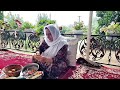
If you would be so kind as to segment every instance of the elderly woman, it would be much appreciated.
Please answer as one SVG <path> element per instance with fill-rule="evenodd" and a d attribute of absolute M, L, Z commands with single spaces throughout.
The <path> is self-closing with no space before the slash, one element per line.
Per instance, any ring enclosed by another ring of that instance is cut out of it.
<path fill-rule="evenodd" d="M 68 47 L 67 42 L 64 38 L 60 33 L 59 29 L 55 26 L 52 24 L 45 26 L 44 29 L 44 40 L 40 46 L 39 49 L 39 54 L 34 55 L 33 58 L 33 62 L 35 62 L 39 64 L 41 70 L 42 69 L 48 76 L 48 78 L 53 79 L 57 79 L 61 74 L 62 73 L 66 71 L 64 70 L 66 70 L 68 66 L 67 53 Z"/>

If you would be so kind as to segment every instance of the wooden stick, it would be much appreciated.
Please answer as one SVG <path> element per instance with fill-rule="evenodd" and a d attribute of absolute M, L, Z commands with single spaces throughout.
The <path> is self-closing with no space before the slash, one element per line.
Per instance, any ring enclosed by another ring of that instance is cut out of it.
<path fill-rule="evenodd" d="M 86 60 L 89 61 L 89 56 L 90 44 L 91 31 L 92 25 L 92 21 L 93 11 L 90 11 L 89 16 L 89 25 L 87 35 L 87 48 L 86 52 L 87 50 L 86 54 L 87 56 L 86 55 Z"/>

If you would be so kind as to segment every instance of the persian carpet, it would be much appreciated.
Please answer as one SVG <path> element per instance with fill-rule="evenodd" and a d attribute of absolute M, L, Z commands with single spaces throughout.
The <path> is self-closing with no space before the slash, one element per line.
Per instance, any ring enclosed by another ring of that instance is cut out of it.
<path fill-rule="evenodd" d="M 0 51 L 0 69 L 1 69 L 6 66 L 12 64 L 19 64 L 23 66 L 27 64 L 32 62 L 32 55 L 22 54 L 10 51 Z"/>
<path fill-rule="evenodd" d="M 106 66 L 104 66 L 99 69 L 90 67 L 80 64 L 81 65 L 76 65 L 76 69 L 72 70 L 74 69 L 70 69 L 65 73 L 66 74 L 62 76 L 61 79 L 120 79 L 120 69 L 117 69 L 109 68 Z M 0 51 L 0 69 L 1 69 L 6 66 L 12 64 L 21 64 L 23 66 L 27 64 L 32 62 L 32 55 L 24 54 L 22 54 L 10 51 Z"/>
<path fill-rule="evenodd" d="M 67 75 L 64 75 L 62 79 L 120 79 L 120 69 L 117 69 L 109 68 L 105 66 L 104 66 L 99 69 L 86 66 L 82 65 L 77 65 L 75 70 L 70 70 L 72 69 L 68 70 L 69 71 L 65 74 Z"/>

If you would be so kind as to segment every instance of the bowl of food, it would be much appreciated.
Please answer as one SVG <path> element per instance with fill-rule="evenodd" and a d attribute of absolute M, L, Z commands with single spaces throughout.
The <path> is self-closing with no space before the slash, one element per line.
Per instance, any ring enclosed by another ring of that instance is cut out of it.
<path fill-rule="evenodd" d="M 9 65 L 3 68 L 3 72 L 9 77 L 18 77 L 19 76 L 21 71 L 23 67 L 22 65 L 16 64 L 12 64 L 10 65 Z"/>
<path fill-rule="evenodd" d="M 40 66 L 36 63 L 30 63 L 25 66 L 23 68 L 21 72 L 23 77 L 28 78 L 32 76 L 38 71 L 39 67 Z"/>

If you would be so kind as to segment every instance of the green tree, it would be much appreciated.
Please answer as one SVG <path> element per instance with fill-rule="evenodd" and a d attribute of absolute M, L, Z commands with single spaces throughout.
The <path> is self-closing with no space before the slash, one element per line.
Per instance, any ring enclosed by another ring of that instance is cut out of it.
<path fill-rule="evenodd" d="M 3 11 L 0 11 L 0 20 L 4 20 L 4 16 Z"/>
<path fill-rule="evenodd" d="M 22 26 L 22 30 L 27 29 L 33 29 L 35 27 L 29 22 L 23 22 Z"/>
<path fill-rule="evenodd" d="M 82 30 L 85 34 L 87 31 L 87 27 L 84 23 L 83 21 L 79 22 L 74 22 L 73 30 L 74 29 L 75 30 Z"/>
<path fill-rule="evenodd" d="M 49 24 L 53 24 L 57 22 L 55 20 L 51 20 L 48 16 L 49 15 L 42 13 L 44 14 L 38 14 L 36 27 L 35 26 L 37 34 L 39 35 L 43 34 L 43 30 L 45 25 Z"/>
<path fill-rule="evenodd" d="M 112 22 L 116 22 L 114 23 L 119 22 L 120 22 L 120 11 L 96 11 L 96 16 L 99 17 L 98 22 L 98 23 L 100 27 L 105 26 L 111 25 L 109 24 Z"/>
<path fill-rule="evenodd" d="M 0 20 L 0 29 L 4 28 L 3 27 L 3 20 Z"/>
<path fill-rule="evenodd" d="M 115 11 L 115 14 L 113 16 L 113 20 L 115 23 L 120 22 L 120 11 Z"/>
<path fill-rule="evenodd" d="M 72 33 L 73 28 L 72 27 L 74 26 L 62 26 L 62 31 L 60 32 L 64 34 L 68 34 Z"/>
<path fill-rule="evenodd" d="M 98 27 L 99 25 L 97 20 L 98 18 L 97 17 L 93 17 L 92 24 L 92 34 L 100 33 L 98 32 L 100 31 L 95 31 L 99 29 Z"/>
<path fill-rule="evenodd" d="M 82 20 L 81 22 L 74 22 L 74 27 L 72 27 L 76 30 L 82 30 L 84 24 Z"/>
<path fill-rule="evenodd" d="M 19 16 L 19 14 L 12 15 L 12 13 L 10 11 L 5 17 L 6 22 L 9 24 L 12 29 L 17 29 L 18 27 L 15 21 L 16 19 L 22 22 L 23 24 L 23 18 Z"/>
<path fill-rule="evenodd" d="M 2 20 L 0 20 L 0 29 L 3 29 L 7 30 L 11 29 L 9 24 L 5 22 Z"/>

